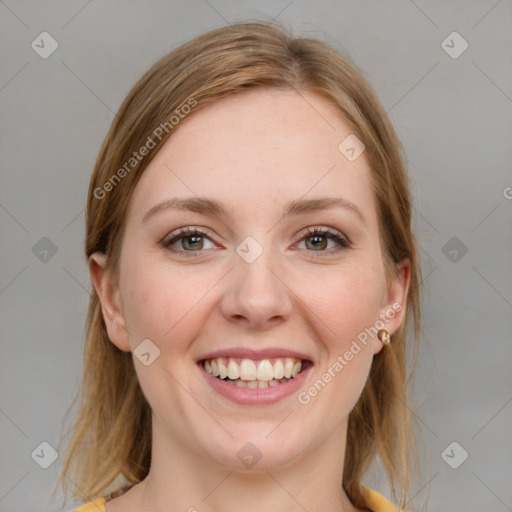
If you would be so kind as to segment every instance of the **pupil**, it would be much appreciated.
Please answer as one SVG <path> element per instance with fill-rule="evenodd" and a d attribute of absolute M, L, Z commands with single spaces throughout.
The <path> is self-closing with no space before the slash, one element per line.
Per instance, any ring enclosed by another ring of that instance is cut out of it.
<path fill-rule="evenodd" d="M 312 241 L 313 248 L 320 248 L 322 249 L 326 247 L 326 240 L 324 236 L 312 236 L 314 237 L 310 237 L 311 243 Z"/>
<path fill-rule="evenodd" d="M 185 238 L 185 244 L 189 246 L 188 248 L 202 248 L 202 237 L 196 235 Z M 199 242 L 199 245 L 192 245 L 194 244 L 198 244 Z M 192 240 L 192 243 L 190 243 L 190 240 Z"/>

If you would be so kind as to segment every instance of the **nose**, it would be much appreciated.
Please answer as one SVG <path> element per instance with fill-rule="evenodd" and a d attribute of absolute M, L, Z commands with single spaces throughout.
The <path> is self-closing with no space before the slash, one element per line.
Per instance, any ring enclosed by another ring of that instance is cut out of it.
<path fill-rule="evenodd" d="M 286 285 L 271 255 L 264 251 L 256 260 L 250 263 L 235 255 L 234 269 L 226 276 L 228 280 L 226 290 L 221 303 L 222 314 L 229 322 L 238 324 L 249 329 L 264 329 L 278 324 L 285 321 L 290 315 L 292 308 L 291 291 Z"/>

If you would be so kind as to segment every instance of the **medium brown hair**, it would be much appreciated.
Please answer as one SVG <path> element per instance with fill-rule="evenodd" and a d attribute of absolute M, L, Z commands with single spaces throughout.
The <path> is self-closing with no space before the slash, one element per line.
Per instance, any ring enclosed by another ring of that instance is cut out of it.
<path fill-rule="evenodd" d="M 276 23 L 249 22 L 232 25 L 206 33 L 181 46 L 159 60 L 134 86 L 120 107 L 99 153 L 90 183 L 87 206 L 85 253 L 87 257 L 98 251 L 108 256 L 108 270 L 116 276 L 129 200 L 144 170 L 174 129 L 170 118 L 178 119 L 188 103 L 197 110 L 208 103 L 257 87 L 270 87 L 319 94 L 331 104 L 363 143 L 378 207 L 379 229 L 388 278 L 396 271 L 396 264 L 406 257 L 410 263 L 410 283 L 407 299 L 407 318 L 393 336 L 391 344 L 374 357 L 370 373 L 361 396 L 349 417 L 343 486 L 354 506 L 367 507 L 362 480 L 371 463 L 378 456 L 390 482 L 391 493 L 403 508 L 407 499 L 411 476 L 416 470 L 416 454 L 407 389 L 406 332 L 411 323 L 413 355 L 416 360 L 420 323 L 420 272 L 415 239 L 411 227 L 411 197 L 402 146 L 381 104 L 357 67 L 332 46 L 313 38 L 295 38 Z M 90 300 L 86 328 L 85 352 L 81 388 L 72 405 L 79 405 L 60 479 L 66 500 L 71 483 L 73 498 L 90 499 L 101 495 L 114 485 L 139 483 L 149 473 L 151 459 L 151 409 L 139 385 L 131 353 L 119 350 L 108 338 L 99 298 L 93 289 Z M 150 136 L 155 144 L 140 161 L 131 162 L 130 158 L 147 143 Z M 167 127 L 160 140 L 153 135 L 158 126 Z"/>

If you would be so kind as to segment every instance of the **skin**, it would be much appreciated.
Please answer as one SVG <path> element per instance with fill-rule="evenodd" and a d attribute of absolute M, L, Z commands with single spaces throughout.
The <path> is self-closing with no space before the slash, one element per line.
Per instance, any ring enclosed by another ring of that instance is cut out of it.
<path fill-rule="evenodd" d="M 200 373 L 196 360 L 212 350 L 241 346 L 290 348 L 307 354 L 315 365 L 301 390 L 307 390 L 350 346 L 353 339 L 398 303 L 404 308 L 385 324 L 391 335 L 402 324 L 409 278 L 409 262 L 400 263 L 398 276 L 387 281 L 380 244 L 376 203 L 372 192 L 369 169 L 364 154 L 351 163 L 337 148 L 352 131 L 330 104 L 317 95 L 269 89 L 257 89 L 216 102 L 187 116 L 147 167 L 131 198 L 117 279 L 105 271 L 106 257 L 98 252 L 89 259 L 91 277 L 102 304 L 110 341 L 123 351 L 133 350 L 147 337 L 160 349 L 160 356 L 147 367 L 134 357 L 138 379 L 153 411 L 152 467 L 147 478 L 122 496 L 106 503 L 108 512 L 181 510 L 216 511 L 261 511 L 267 505 L 273 512 L 334 510 L 356 512 L 341 486 L 348 415 L 362 392 L 374 356 L 384 347 L 377 337 L 370 338 L 366 346 L 306 405 L 299 404 L 296 393 L 272 405 L 237 405 L 213 391 Z M 163 199 L 194 196 L 222 200 L 228 207 L 228 218 L 166 208 L 143 223 L 144 214 Z M 364 222 L 348 209 L 336 208 L 281 219 L 285 203 L 293 199 L 341 196 L 355 204 L 364 216 Z M 173 243 L 178 255 L 159 245 L 161 240 L 184 226 L 199 227 L 209 234 L 198 252 L 190 238 Z M 303 229 L 310 227 L 330 227 L 352 240 L 352 248 L 345 248 L 322 236 L 315 247 Z M 236 253 L 236 247 L 249 235 L 263 247 L 263 253 L 250 265 Z M 263 456 L 253 468 L 244 467 L 236 454 L 248 441 L 255 445 Z"/>

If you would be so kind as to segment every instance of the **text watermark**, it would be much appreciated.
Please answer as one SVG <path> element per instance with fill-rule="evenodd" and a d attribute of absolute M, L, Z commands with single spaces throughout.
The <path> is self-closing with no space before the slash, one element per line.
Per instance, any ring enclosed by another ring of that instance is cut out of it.
<path fill-rule="evenodd" d="M 333 380 L 354 357 L 356 355 L 361 352 L 362 348 L 360 344 L 366 346 L 369 338 L 373 338 L 377 334 L 379 330 L 383 329 L 388 322 L 395 317 L 396 313 L 402 311 L 402 305 L 396 301 L 385 313 L 380 314 L 379 318 L 372 327 L 366 328 L 357 335 L 357 340 L 353 340 L 350 347 L 342 355 L 338 355 L 336 359 L 314 384 L 304 391 L 301 391 L 297 396 L 297 400 L 303 405 L 309 404 L 312 398 L 318 395 L 319 392 L 325 388 L 327 384 Z"/>
<path fill-rule="evenodd" d="M 139 163 L 157 144 L 154 139 L 161 141 L 163 136 L 173 130 L 179 124 L 180 120 L 185 118 L 191 112 L 193 108 L 197 106 L 197 102 L 193 97 L 176 109 L 175 109 L 169 120 L 162 123 L 153 130 L 152 134 L 147 137 L 146 141 L 138 150 L 133 152 L 132 156 L 100 187 L 95 188 L 93 194 L 95 198 L 100 200 L 106 197 L 107 193 L 113 190 L 117 184 L 139 164 Z"/>

